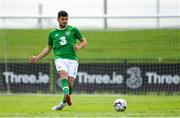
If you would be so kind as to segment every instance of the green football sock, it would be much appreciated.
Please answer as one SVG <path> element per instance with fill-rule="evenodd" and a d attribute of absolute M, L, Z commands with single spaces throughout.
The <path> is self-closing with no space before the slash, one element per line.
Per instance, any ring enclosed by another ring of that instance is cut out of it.
<path fill-rule="evenodd" d="M 69 88 L 69 94 L 71 95 L 73 92 L 73 88 Z"/>
<path fill-rule="evenodd" d="M 69 94 L 69 84 L 68 80 L 64 78 L 65 79 L 61 79 L 61 83 L 64 95 Z"/>

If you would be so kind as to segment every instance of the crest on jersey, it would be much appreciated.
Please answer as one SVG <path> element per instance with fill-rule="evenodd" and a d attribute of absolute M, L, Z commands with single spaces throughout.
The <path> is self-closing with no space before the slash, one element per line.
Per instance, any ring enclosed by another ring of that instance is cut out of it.
<path fill-rule="evenodd" d="M 56 34 L 55 33 L 55 37 L 58 37 L 60 35 Z"/>
<path fill-rule="evenodd" d="M 65 34 L 68 35 L 70 34 L 70 31 L 66 31 Z"/>

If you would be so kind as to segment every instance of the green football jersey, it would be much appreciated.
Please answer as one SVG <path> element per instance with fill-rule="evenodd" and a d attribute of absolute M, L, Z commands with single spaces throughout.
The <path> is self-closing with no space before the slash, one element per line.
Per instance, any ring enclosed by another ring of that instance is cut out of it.
<path fill-rule="evenodd" d="M 81 41 L 83 39 L 83 35 L 81 33 L 77 28 L 67 25 L 64 29 L 54 29 L 49 33 L 48 44 L 48 45 L 53 47 L 54 55 L 55 55 L 55 59 L 60 58 L 75 60 L 78 60 L 76 53 L 74 49 L 75 48 L 73 48 L 76 43 L 76 41 L 77 39 Z"/>

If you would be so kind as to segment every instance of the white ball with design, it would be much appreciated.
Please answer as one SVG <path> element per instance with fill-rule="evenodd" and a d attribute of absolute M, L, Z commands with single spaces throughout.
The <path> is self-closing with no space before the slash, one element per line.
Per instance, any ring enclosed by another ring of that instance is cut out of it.
<path fill-rule="evenodd" d="M 127 104 L 126 100 L 122 99 L 123 98 L 119 98 L 115 100 L 113 104 L 115 110 L 119 112 L 122 112 L 126 110 Z"/>

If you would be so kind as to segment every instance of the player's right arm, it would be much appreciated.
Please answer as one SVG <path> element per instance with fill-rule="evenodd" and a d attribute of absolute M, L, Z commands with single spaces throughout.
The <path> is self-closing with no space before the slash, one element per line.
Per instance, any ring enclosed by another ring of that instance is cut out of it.
<path fill-rule="evenodd" d="M 32 56 L 29 60 L 30 62 L 34 64 L 38 62 L 40 60 L 51 52 L 52 48 L 52 46 L 49 46 L 49 45 L 45 47 L 41 52 L 42 53 L 40 53 L 36 56 Z"/>
<path fill-rule="evenodd" d="M 53 37 L 52 39 L 53 31 L 55 30 L 52 30 L 49 34 L 48 40 L 48 44 L 37 56 L 33 56 L 29 59 L 30 63 L 36 64 L 34 63 L 36 63 L 40 60 L 51 52 L 53 45 Z"/>

